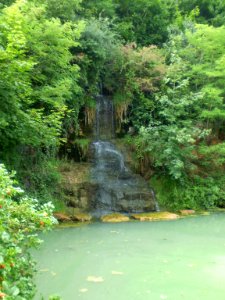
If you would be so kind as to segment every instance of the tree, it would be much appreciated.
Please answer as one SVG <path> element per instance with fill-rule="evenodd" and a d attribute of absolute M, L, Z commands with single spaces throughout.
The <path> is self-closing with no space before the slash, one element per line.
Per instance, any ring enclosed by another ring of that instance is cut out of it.
<path fill-rule="evenodd" d="M 117 0 L 118 6 L 117 5 L 118 26 L 118 30 L 127 42 L 135 42 L 141 46 L 146 46 L 154 44 L 159 45 L 166 41 L 167 35 L 167 27 L 170 23 L 172 19 L 173 15 L 173 11 L 169 9 L 168 5 L 166 1 L 157 0 L 139 0 L 131 2 L 126 0 L 124 1 Z"/>
<path fill-rule="evenodd" d="M 202 23 L 209 24 L 215 26 L 220 26 L 225 24 L 225 2 L 220 0 L 216 0 L 212 1 L 208 0 L 190 0 L 192 1 L 186 0 L 179 0 L 178 3 L 179 8 L 182 14 L 182 15 L 186 15 L 197 7 L 199 8 L 199 16 L 197 17 L 197 21 L 198 23 Z"/>
<path fill-rule="evenodd" d="M 200 91 L 204 94 L 204 99 L 201 103 L 201 112 L 200 116 L 202 120 L 205 120 L 207 128 L 212 128 L 214 135 L 218 138 L 223 138 L 223 130 L 225 122 L 225 116 L 224 112 L 225 106 L 224 102 L 225 92 L 224 84 L 225 78 L 225 54 L 224 52 L 225 42 L 223 37 L 225 33 L 225 27 L 220 27 L 216 28 L 208 25 L 196 25 L 194 31 L 187 30 L 186 35 L 187 43 L 185 47 L 182 45 L 182 40 L 175 40 L 178 44 L 180 56 L 186 61 L 188 61 L 188 69 L 186 72 L 186 76 L 190 77 L 190 83 L 193 89 Z"/>
<path fill-rule="evenodd" d="M 77 47 L 80 34 L 84 26 L 84 22 L 61 22 L 59 18 L 53 18 L 48 15 L 46 3 L 42 1 L 24 1 L 18 0 L 12 5 L 3 9 L 0 16 L 0 26 L 1 30 L 0 41 L 0 96 L 1 100 L 0 107 L 0 137 L 1 141 L 0 150 L 0 156 L 9 169 L 16 169 L 17 175 L 25 188 L 29 188 L 30 193 L 40 194 L 40 201 L 52 198 L 58 181 L 59 173 L 56 177 L 56 161 L 53 162 L 59 147 L 67 137 L 65 130 L 72 124 L 73 130 L 78 130 L 78 116 L 81 104 L 81 89 L 78 84 L 79 74 L 79 68 L 75 61 L 75 56 L 70 49 Z M 52 188 L 46 191 L 49 186 Z"/>
<path fill-rule="evenodd" d="M 225 165 L 224 152 L 224 84 L 224 69 L 223 65 L 224 57 L 224 27 L 215 28 L 205 25 L 194 25 L 189 22 L 184 33 L 177 28 L 172 29 L 169 41 L 165 46 L 166 61 L 168 65 L 166 77 L 160 90 L 153 97 L 153 107 L 148 124 L 140 128 L 139 136 L 131 140 L 135 145 L 140 161 L 145 160 L 146 164 L 156 175 L 152 181 L 161 192 L 164 187 L 168 196 L 163 197 L 165 191 L 160 194 L 162 203 L 175 209 L 182 207 L 188 208 L 211 207 L 215 205 L 224 205 L 225 196 L 224 189 L 224 178 L 223 174 Z"/>
<path fill-rule="evenodd" d="M 137 48 L 135 43 L 121 46 L 114 54 L 113 59 L 106 64 L 106 75 L 104 84 L 108 91 L 112 94 L 116 109 L 118 128 L 119 132 L 121 128 L 121 123 L 126 121 L 127 117 L 128 105 L 129 107 L 130 121 L 137 126 L 147 118 L 148 120 L 148 113 L 152 108 L 151 98 L 153 93 L 159 89 L 161 82 L 166 70 L 165 69 L 164 59 L 160 50 L 156 46 L 152 46 L 140 48 Z"/>
<path fill-rule="evenodd" d="M 70 23 L 66 23 L 62 24 L 58 19 L 47 19 L 46 14 L 46 10 L 44 5 L 37 5 L 32 2 L 28 3 L 19 0 L 15 4 L 3 10 L 0 21 L 2 29 L 1 41 L 1 94 L 3 101 L 0 109 L 3 116 L 0 129 L 0 135 L 3 142 L 1 146 L 2 150 L 7 147 L 20 144 L 38 147 L 43 146 L 57 146 L 60 141 L 62 122 L 68 103 L 74 102 L 74 98 L 80 89 L 76 83 L 79 75 L 78 68 L 75 64 L 71 64 L 73 57 L 69 49 L 77 45 L 77 40 L 82 29 L 82 24 L 75 26 Z M 77 103 L 77 110 L 79 110 L 79 103 Z"/>

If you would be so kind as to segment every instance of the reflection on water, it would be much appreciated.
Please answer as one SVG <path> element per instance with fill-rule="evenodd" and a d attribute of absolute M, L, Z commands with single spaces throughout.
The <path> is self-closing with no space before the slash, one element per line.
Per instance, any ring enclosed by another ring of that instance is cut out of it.
<path fill-rule="evenodd" d="M 34 254 L 38 262 L 38 272 L 36 280 L 38 287 L 38 293 L 36 299 L 41 299 L 42 294 L 46 299 L 49 294 L 60 294 L 64 300 L 84 299 L 89 300 L 150 300 L 165 299 L 178 300 L 182 299 L 195 300 L 225 300 L 225 236 L 224 232 L 225 224 L 225 214 L 214 214 L 216 215 L 188 218 L 175 221 L 159 222 L 138 222 L 115 224 L 107 224 L 97 223 L 76 228 L 58 229 L 46 235 L 44 244 L 40 250 Z"/>

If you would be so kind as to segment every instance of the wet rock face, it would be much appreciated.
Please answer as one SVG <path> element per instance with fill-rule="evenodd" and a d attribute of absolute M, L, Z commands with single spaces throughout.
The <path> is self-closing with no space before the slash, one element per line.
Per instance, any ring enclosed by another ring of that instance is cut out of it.
<path fill-rule="evenodd" d="M 87 163 L 74 163 L 70 162 L 65 164 L 60 171 L 61 171 L 62 180 L 61 181 L 61 188 L 63 192 L 63 199 L 67 206 L 67 207 L 76 208 L 82 211 L 89 211 L 91 206 L 90 199 L 91 201 L 91 196 L 95 192 L 96 188 L 90 181 L 90 174 L 91 164 Z"/>
<path fill-rule="evenodd" d="M 96 211 L 103 212 L 125 212 L 129 213 L 135 212 L 152 211 L 156 210 L 156 205 L 153 191 L 148 186 L 147 182 L 140 176 L 132 173 L 125 165 L 123 156 L 109 140 L 114 136 L 114 114 L 112 101 L 108 98 L 100 95 L 96 100 L 97 104 L 96 109 L 95 132 L 96 141 L 92 145 L 90 153 L 92 153 L 93 168 L 91 174 L 91 182 L 97 188 L 91 196 L 91 208 Z"/>
<path fill-rule="evenodd" d="M 64 201 L 68 207 L 82 211 L 91 211 L 99 216 L 105 213 L 118 212 L 134 213 L 139 212 L 152 211 L 156 210 L 156 206 L 154 198 L 154 194 L 148 186 L 147 182 L 139 175 L 132 173 L 130 169 L 126 167 L 122 153 L 109 141 L 114 135 L 114 122 L 113 105 L 111 101 L 107 98 L 101 96 L 97 98 L 96 117 L 94 129 L 94 134 L 96 141 L 92 143 L 89 153 L 90 159 L 90 163 L 73 163 L 67 164 L 62 168 L 61 173 L 63 178 L 62 183 L 62 188 L 64 195 Z"/>
<path fill-rule="evenodd" d="M 132 173 L 125 165 L 123 156 L 115 147 L 112 143 L 104 141 L 98 141 L 93 143 L 92 147 L 94 148 L 94 165 L 91 176 L 92 183 L 96 186 L 96 193 L 92 195 L 91 204 L 92 209 L 102 211 L 113 211 L 130 213 L 135 212 L 152 211 L 156 210 L 156 206 L 153 193 L 144 179 L 140 176 Z"/>

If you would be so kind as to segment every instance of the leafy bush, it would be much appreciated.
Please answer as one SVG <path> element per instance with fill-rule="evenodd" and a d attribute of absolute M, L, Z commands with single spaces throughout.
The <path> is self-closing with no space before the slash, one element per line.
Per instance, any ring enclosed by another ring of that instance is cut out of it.
<path fill-rule="evenodd" d="M 186 209 L 210 209 L 216 207 L 225 207 L 225 176 L 216 179 L 211 177 L 206 178 L 196 177 L 191 181 L 186 181 L 182 184 L 178 181 L 172 178 L 164 176 L 158 177 L 154 176 L 151 180 L 151 184 L 156 192 L 156 196 L 158 200 L 161 207 L 165 207 L 173 210 Z"/>
<path fill-rule="evenodd" d="M 27 197 L 22 189 L 14 185 L 13 174 L 9 174 L 2 163 L 0 166 L 0 298 L 11 300 L 15 299 L 22 300 L 32 299 L 35 293 L 35 286 L 32 280 L 35 272 L 35 264 L 29 252 L 30 248 L 37 247 L 42 242 L 38 237 L 37 231 L 45 231 L 51 228 L 51 227 L 56 221 L 52 215 L 53 207 L 51 203 L 46 203 L 43 205 L 38 204 L 38 200 Z"/>
<path fill-rule="evenodd" d="M 164 48 L 166 56 L 167 72 L 159 91 L 154 93 L 149 99 L 149 117 L 142 113 L 135 114 L 133 124 L 139 132 L 138 136 L 132 139 L 133 148 L 135 149 L 139 163 L 145 166 L 144 174 L 148 172 L 147 168 L 158 177 L 151 181 L 162 205 L 173 209 L 190 208 L 196 209 L 201 208 L 208 209 L 215 206 L 224 206 L 225 193 L 224 188 L 224 170 L 225 166 L 224 129 L 225 120 L 224 107 L 224 60 L 224 40 L 222 36 L 224 32 L 224 27 L 215 28 L 207 25 L 195 25 L 190 23 L 185 26 L 185 32 L 180 32 L 173 29 L 169 40 Z"/>

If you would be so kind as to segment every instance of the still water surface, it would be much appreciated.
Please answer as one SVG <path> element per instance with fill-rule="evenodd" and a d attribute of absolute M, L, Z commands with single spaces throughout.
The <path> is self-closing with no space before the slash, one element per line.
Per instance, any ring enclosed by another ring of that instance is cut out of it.
<path fill-rule="evenodd" d="M 43 237 L 45 242 L 39 251 L 35 252 L 35 257 L 38 261 L 38 273 L 36 279 L 38 291 L 35 299 L 40 300 L 42 295 L 46 300 L 50 294 L 58 294 L 65 300 L 156 300 L 160 299 L 177 300 L 183 299 L 194 300 L 225 300 L 225 214 L 220 213 L 208 216 L 193 217 L 174 221 L 154 222 L 136 222 L 113 224 L 96 223 L 75 228 L 57 229 Z"/>

